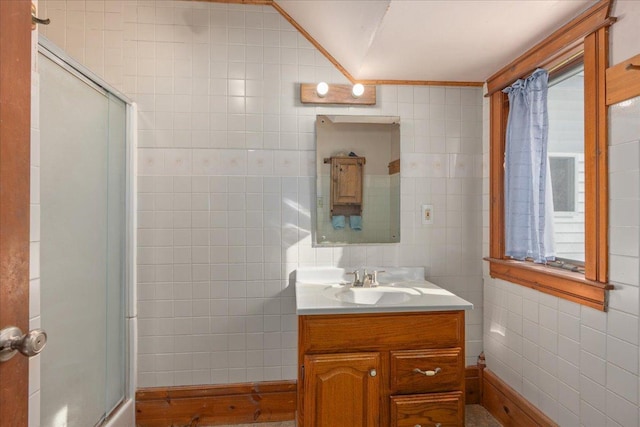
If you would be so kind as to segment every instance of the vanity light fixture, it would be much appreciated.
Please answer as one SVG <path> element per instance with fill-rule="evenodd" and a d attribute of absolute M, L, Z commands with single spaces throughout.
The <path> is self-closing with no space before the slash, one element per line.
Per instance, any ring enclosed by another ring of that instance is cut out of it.
<path fill-rule="evenodd" d="M 361 84 L 361 83 L 357 83 L 353 85 L 352 92 L 352 96 L 355 98 L 359 98 L 363 95 L 365 90 L 364 85 Z"/>
<path fill-rule="evenodd" d="M 325 82 L 321 82 L 317 84 L 316 88 L 316 92 L 319 97 L 324 98 L 327 94 L 329 90 L 329 85 Z"/>
<path fill-rule="evenodd" d="M 300 83 L 300 101 L 304 104 L 333 104 L 356 105 L 376 105 L 376 85 L 366 85 L 359 83 L 353 85 L 349 84 L 329 84 L 324 81 L 319 83 Z"/>

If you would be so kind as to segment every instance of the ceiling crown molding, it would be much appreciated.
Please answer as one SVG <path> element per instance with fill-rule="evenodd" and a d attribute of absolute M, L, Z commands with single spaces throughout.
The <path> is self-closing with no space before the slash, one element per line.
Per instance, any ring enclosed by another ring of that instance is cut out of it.
<path fill-rule="evenodd" d="M 407 80 L 378 79 L 358 80 L 343 66 L 290 15 L 275 1 L 271 0 L 188 0 L 191 1 L 197 1 L 215 3 L 242 4 L 253 5 L 270 5 L 319 51 L 336 69 L 342 73 L 349 82 L 354 83 L 361 83 L 367 85 L 409 85 L 432 86 L 455 86 L 482 87 L 484 83 L 480 82 L 448 81 Z"/>

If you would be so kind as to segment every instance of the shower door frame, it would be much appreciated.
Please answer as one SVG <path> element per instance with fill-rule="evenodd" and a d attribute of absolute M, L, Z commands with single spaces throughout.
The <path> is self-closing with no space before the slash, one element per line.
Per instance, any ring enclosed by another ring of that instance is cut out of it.
<path fill-rule="evenodd" d="M 135 248 L 137 243 L 136 238 L 136 210 L 135 189 L 137 184 L 135 166 L 137 162 L 136 146 L 137 142 L 136 132 L 137 128 L 137 105 L 125 95 L 71 57 L 63 50 L 40 33 L 38 39 L 36 57 L 40 53 L 67 71 L 90 86 L 96 86 L 125 103 L 126 112 L 126 121 L 125 150 L 126 154 L 125 179 L 125 243 L 123 264 L 125 269 L 124 300 L 123 310 L 125 319 L 125 389 L 123 398 L 120 402 L 100 423 L 108 422 L 111 415 L 115 415 L 124 404 L 129 400 L 133 401 L 135 397 L 136 362 L 137 343 L 136 328 L 137 309 L 136 304 L 136 256 Z"/>
<path fill-rule="evenodd" d="M 31 37 L 30 0 L 15 1 L 0 1 L 0 123 L 0 220 L 0 329 L 14 324 L 25 331 L 29 329 L 29 239 L 30 209 L 30 141 L 31 85 Z M 28 415 L 28 359 L 20 355 L 0 365 L 0 425 L 27 425 Z"/>

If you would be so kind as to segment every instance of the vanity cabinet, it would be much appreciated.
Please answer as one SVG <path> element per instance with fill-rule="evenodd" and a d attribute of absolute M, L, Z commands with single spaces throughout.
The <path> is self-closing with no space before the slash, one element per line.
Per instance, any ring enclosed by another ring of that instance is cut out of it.
<path fill-rule="evenodd" d="M 311 427 L 342 427 L 379 426 L 405 427 L 464 426 L 464 311 L 433 312 L 300 315 L 299 321 L 298 426 Z"/>

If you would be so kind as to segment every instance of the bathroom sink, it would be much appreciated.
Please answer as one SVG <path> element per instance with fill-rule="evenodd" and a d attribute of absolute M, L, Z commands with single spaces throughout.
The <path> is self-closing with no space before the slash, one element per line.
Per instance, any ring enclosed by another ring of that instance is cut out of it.
<path fill-rule="evenodd" d="M 295 279 L 296 303 L 296 314 L 344 314 L 353 313 L 437 311 L 450 310 L 468 310 L 473 308 L 472 304 L 450 292 L 424 279 L 424 269 L 420 267 L 365 267 L 368 272 L 376 271 L 381 272 L 378 276 L 379 287 L 352 287 L 354 277 L 350 272 L 355 269 L 331 267 L 305 267 L 297 269 Z"/>
<path fill-rule="evenodd" d="M 393 305 L 408 302 L 412 297 L 422 295 L 416 289 L 396 285 L 390 286 L 380 286 L 371 288 L 365 287 L 357 287 L 338 285 L 333 285 L 328 287 L 323 291 L 323 295 L 331 299 L 343 302 L 355 304 L 374 305 Z"/>

